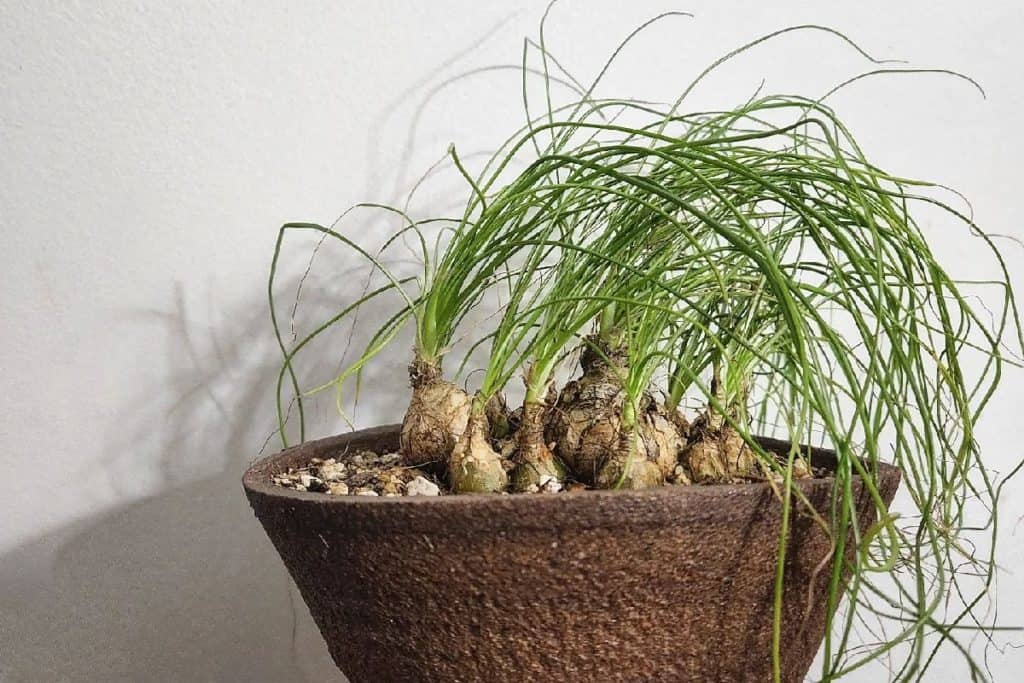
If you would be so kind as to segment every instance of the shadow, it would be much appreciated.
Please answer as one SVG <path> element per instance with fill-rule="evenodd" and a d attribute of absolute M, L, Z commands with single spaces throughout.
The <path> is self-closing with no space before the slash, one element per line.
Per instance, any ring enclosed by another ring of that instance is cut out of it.
<path fill-rule="evenodd" d="M 272 423 L 267 389 L 277 372 L 268 340 L 253 346 L 266 315 L 236 316 L 231 345 L 213 340 L 197 348 L 181 295 L 177 297 L 173 314 L 149 312 L 140 317 L 167 328 L 170 367 L 183 369 L 161 386 L 169 401 L 141 395 L 124 413 L 127 423 L 123 437 L 111 439 L 97 467 L 116 480 L 154 467 L 160 493 L 76 523 L 0 557 L 1 606 L 4 650 L 0 663 L 0 677 L 5 681 L 342 681 L 301 604 L 296 603 L 286 571 L 252 515 L 241 492 L 239 477 Z M 131 449 L 148 435 L 158 434 L 162 449 L 157 463 L 140 462 Z M 247 368 L 247 351 L 262 361 Z"/>
<path fill-rule="evenodd" d="M 197 339 L 180 291 L 172 313 L 142 312 L 131 319 L 162 325 L 168 337 L 168 367 L 179 368 L 157 392 L 143 390 L 127 410 L 124 434 L 111 438 L 105 450 L 110 454 L 93 463 L 113 480 L 141 476 L 153 468 L 159 493 L 78 522 L 0 556 L 0 638 L 5 647 L 0 662 L 0 679 L 8 683 L 36 681 L 343 681 L 273 547 L 250 512 L 239 481 L 244 470 L 261 449 L 278 447 L 267 435 L 275 421 L 272 393 L 279 369 L 277 346 L 269 332 L 264 303 L 236 307 L 229 336 L 214 332 Z M 365 408 L 368 415 L 391 416 L 406 401 L 405 363 L 383 361 L 368 372 L 367 382 L 376 389 Z M 309 435 L 343 431 L 336 416 L 310 405 Z M 303 295 L 304 310 L 313 318 L 327 317 L 330 295 L 310 287 Z M 353 335 L 353 344 L 365 343 L 368 333 L 390 313 L 383 309 L 363 311 L 364 324 Z M 162 446 L 156 463 L 141 461 L 132 449 L 156 433 Z M 303 370 L 312 376 L 333 372 L 336 359 L 327 356 Z M 395 347 L 395 355 L 406 356 L 405 347 Z M 328 343 L 348 334 L 340 329 Z M 152 393 L 166 392 L 166 403 Z"/>
<path fill-rule="evenodd" d="M 9 683 L 47 681 L 342 681 L 303 606 L 296 601 L 282 565 L 240 496 L 233 494 L 239 483 L 234 473 L 181 486 L 134 504 L 83 521 L 0 558 L 0 579 L 4 586 L 0 609 L 12 619 L 4 636 L 3 679 Z"/>
<path fill-rule="evenodd" d="M 120 421 L 98 461 L 90 460 L 128 498 L 139 487 L 119 482 L 139 476 L 154 494 L 76 522 L 0 555 L 0 680 L 9 683 L 48 681 L 236 681 L 285 683 L 344 681 L 275 550 L 250 510 L 239 479 L 259 452 L 276 450 L 274 392 L 281 355 L 269 326 L 264 284 L 254 280 L 251 297 L 227 305 L 208 283 L 208 323 L 191 323 L 188 299 L 179 284 L 170 308 L 129 312 L 121 322 L 130 325 L 158 325 L 166 333 L 169 375 L 161 385 L 141 387 L 136 398 L 119 409 Z M 411 338 L 407 333 L 367 367 L 356 423 L 361 427 L 399 421 L 408 397 L 406 368 Z M 366 266 L 340 251 L 331 253 L 329 276 L 315 275 L 303 284 L 300 314 L 307 332 L 353 299 L 366 280 Z M 305 388 L 337 373 L 343 347 L 355 353 L 396 309 L 373 304 L 361 310 L 358 323 L 327 333 L 310 348 L 299 370 Z M 307 438 L 345 431 L 329 391 L 306 404 Z M 503 22 L 425 76 L 419 88 L 495 33 Z M 287 317 L 301 274 L 294 274 L 281 280 L 281 308 Z M 377 184 L 379 169 L 370 165 L 368 186 Z M 139 444 L 156 442 L 158 451 L 153 458 Z M 313 249 L 290 254 L 304 265 Z M 399 197 L 403 175 L 397 176 L 394 195 Z M 412 132 L 405 144 L 416 144 Z M 372 238 L 374 228 L 362 228 Z"/>

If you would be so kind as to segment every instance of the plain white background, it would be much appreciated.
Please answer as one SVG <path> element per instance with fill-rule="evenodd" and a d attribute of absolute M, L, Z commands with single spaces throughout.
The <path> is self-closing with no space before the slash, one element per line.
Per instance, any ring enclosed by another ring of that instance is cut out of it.
<path fill-rule="evenodd" d="M 327 222 L 356 200 L 393 200 L 455 141 L 463 150 L 487 150 L 521 122 L 517 76 L 510 70 L 472 70 L 519 61 L 522 35 L 534 33 L 544 2 L 400 1 L 302 2 L 66 2 L 0 1 L 0 335 L 0 681 L 341 681 L 290 581 L 245 504 L 238 478 L 273 430 L 271 384 L 277 362 L 265 302 L 265 278 L 278 225 L 291 218 Z M 889 169 L 950 184 L 972 199 L 978 222 L 993 232 L 1024 238 L 1020 221 L 1024 12 L 1016 0 L 993 2 L 633 2 L 567 0 L 551 15 L 550 46 L 584 81 L 593 77 L 607 53 L 632 25 L 666 8 L 693 11 L 697 19 L 668 21 L 609 74 L 606 94 L 668 99 L 712 58 L 759 34 L 794 23 L 824 23 L 843 30 L 881 57 L 967 72 L 986 88 L 987 100 L 955 80 L 929 76 L 860 84 L 834 101 L 873 159 Z M 768 91 L 818 93 L 867 67 L 849 50 L 821 36 L 795 36 L 724 69 L 713 86 L 695 93 L 695 103 L 731 104 L 751 93 L 764 77 Z M 998 606 L 1007 623 L 1023 622 L 1024 480 L 1010 487 L 1004 501 Z M 1000 471 L 1023 456 L 1022 374 L 1012 370 L 978 436 L 991 466 Z M 373 392 L 356 417 L 360 427 L 397 420 L 403 410 L 405 352 L 397 349 L 375 370 Z M 318 263 L 323 287 L 309 294 L 333 306 L 352 293 L 352 261 L 333 251 Z M 928 225 L 945 260 L 969 273 L 978 270 L 963 231 Z M 988 658 L 997 680 L 1017 680 L 1024 653 L 1007 646 Z M 950 651 L 927 680 L 967 680 Z M 315 415 L 316 435 L 342 430 L 343 424 L 327 410 Z M 1007 242 L 1008 262 L 1024 289 L 1024 255 Z M 349 233 L 373 244 L 375 224 L 355 224 Z M 850 679 L 879 680 L 878 669 Z M 1012 633 L 997 644 L 1022 642 Z"/>

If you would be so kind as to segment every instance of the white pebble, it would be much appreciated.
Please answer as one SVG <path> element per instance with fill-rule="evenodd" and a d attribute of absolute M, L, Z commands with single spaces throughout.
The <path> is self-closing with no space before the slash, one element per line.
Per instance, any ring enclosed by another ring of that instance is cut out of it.
<path fill-rule="evenodd" d="M 346 483 L 342 482 L 335 483 L 329 483 L 329 493 L 332 495 L 347 495 L 349 492 L 349 488 Z"/>
<path fill-rule="evenodd" d="M 422 496 L 436 496 L 440 495 L 440 489 L 436 484 L 421 476 L 417 476 L 406 484 L 406 495 L 411 496 L 421 495 Z"/>
<path fill-rule="evenodd" d="M 357 489 L 355 494 L 361 496 L 380 496 L 377 492 L 371 489 Z"/>
<path fill-rule="evenodd" d="M 562 491 L 562 484 L 557 478 L 549 475 L 542 477 L 539 483 L 540 491 L 547 493 L 556 493 Z"/>

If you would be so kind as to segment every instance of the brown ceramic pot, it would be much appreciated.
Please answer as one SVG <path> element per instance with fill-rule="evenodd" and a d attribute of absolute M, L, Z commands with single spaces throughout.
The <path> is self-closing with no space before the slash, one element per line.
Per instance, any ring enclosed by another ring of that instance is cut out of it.
<path fill-rule="evenodd" d="M 767 484 L 664 487 L 640 491 L 594 491 L 539 495 L 412 497 L 379 498 L 298 492 L 271 485 L 270 476 L 315 457 L 342 457 L 346 449 L 396 450 L 398 426 L 388 426 L 306 443 L 255 463 L 243 477 L 251 505 L 293 577 L 339 668 L 354 682 L 499 681 L 770 681 L 773 595 L 781 505 Z M 783 680 L 802 681 L 824 636 L 826 572 L 814 573 L 831 549 L 827 536 L 805 513 L 793 516 L 786 568 L 783 613 Z M 829 479 L 799 481 L 800 488 L 820 514 L 828 515 L 832 484 Z M 879 486 L 888 505 L 898 486 L 901 473 L 891 466 L 880 467 Z M 856 483 L 862 529 L 874 522 L 873 508 Z M 828 466 L 831 454 L 819 450 L 814 463 Z M 785 448 L 787 444 L 765 439 L 769 449 Z"/>

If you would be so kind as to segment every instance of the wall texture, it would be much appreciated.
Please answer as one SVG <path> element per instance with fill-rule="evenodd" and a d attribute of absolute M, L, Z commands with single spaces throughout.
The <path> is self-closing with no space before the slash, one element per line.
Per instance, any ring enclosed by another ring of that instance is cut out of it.
<path fill-rule="evenodd" d="M 544 3 L 364 0 L 345 2 L 68 2 L 0 0 L 0 322 L 0 466 L 0 681 L 341 681 L 277 558 L 248 511 L 237 478 L 273 430 L 271 388 L 276 358 L 264 301 L 265 277 L 278 225 L 289 218 L 328 222 L 355 201 L 396 199 L 454 140 L 462 150 L 486 149 L 521 121 L 517 77 L 512 71 L 479 67 L 518 62 L 523 34 L 533 32 Z M 888 168 L 941 180 L 971 196 L 979 224 L 1024 239 L 1018 216 L 1024 87 L 1020 78 L 1024 13 L 1017 2 L 742 3 L 693 1 L 696 19 L 669 22 L 609 74 L 608 91 L 664 100 L 711 58 L 755 35 L 789 24 L 815 22 L 840 27 L 880 55 L 964 71 L 985 85 L 987 100 L 952 79 L 881 80 L 856 86 L 835 101 L 871 154 Z M 763 77 L 769 90 L 821 92 L 866 65 L 832 40 L 800 35 L 723 69 L 714 87 L 695 92 L 695 103 L 732 102 L 753 92 Z M 552 13 L 551 47 L 587 79 L 627 27 L 679 3 L 568 0 Z M 996 470 L 1022 456 L 1021 373 L 1012 371 L 978 437 Z M 1021 481 L 1006 496 L 999 609 L 1011 618 L 1024 613 L 1018 568 L 1024 558 Z M 404 401 L 403 353 L 384 359 L 356 419 L 360 426 L 395 420 Z M 353 262 L 334 252 L 307 305 L 328 305 L 350 294 Z M 964 235 L 935 229 L 938 249 L 969 273 L 978 270 Z M 1006 648 L 991 654 L 992 672 L 1008 681 L 1024 664 L 1020 649 Z M 929 680 L 967 680 L 951 653 Z M 326 408 L 313 417 L 319 434 L 343 428 Z M 369 242 L 380 237 L 371 222 L 350 229 Z M 1007 247 L 1021 287 L 1022 250 Z M 439 206 L 453 199 L 440 193 L 426 198 Z M 877 668 L 851 680 L 879 680 Z"/>

